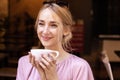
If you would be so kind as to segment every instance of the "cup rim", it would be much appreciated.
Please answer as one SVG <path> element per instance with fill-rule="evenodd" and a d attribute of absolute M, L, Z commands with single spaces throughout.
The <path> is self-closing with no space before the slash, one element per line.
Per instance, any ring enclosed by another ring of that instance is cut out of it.
<path fill-rule="evenodd" d="M 29 51 L 37 51 L 42 50 L 45 51 L 43 50 L 51 51 L 53 50 L 47 49 L 32 49 Z M 55 51 L 54 49 L 53 51 Z"/>

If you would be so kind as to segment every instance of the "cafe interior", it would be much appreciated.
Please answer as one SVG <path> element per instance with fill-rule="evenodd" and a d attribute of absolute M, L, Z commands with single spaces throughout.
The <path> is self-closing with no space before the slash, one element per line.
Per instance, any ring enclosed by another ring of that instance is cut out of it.
<path fill-rule="evenodd" d="M 69 4 L 69 8 L 72 14 L 74 20 L 73 31 L 73 37 L 71 41 L 71 46 L 75 49 L 71 53 L 76 55 L 87 60 L 91 67 L 94 77 L 95 80 L 120 80 L 120 73 L 119 75 L 120 67 L 120 4 L 119 6 L 120 0 L 64 0 L 62 1 L 67 1 Z M 36 33 L 34 29 L 35 21 L 39 10 L 43 4 L 44 0 L 0 0 L 0 80 L 15 80 L 16 78 L 18 62 L 19 58 L 25 55 L 27 55 L 29 50 L 33 48 L 41 48 L 42 46 L 40 42 L 38 40 Z"/>

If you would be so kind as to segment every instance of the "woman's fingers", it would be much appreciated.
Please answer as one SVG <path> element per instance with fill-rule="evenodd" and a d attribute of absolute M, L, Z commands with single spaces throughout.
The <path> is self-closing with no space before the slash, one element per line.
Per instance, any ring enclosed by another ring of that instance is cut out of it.
<path fill-rule="evenodd" d="M 56 63 L 56 58 L 53 54 L 48 54 L 52 57 L 52 61 L 55 65 Z"/>
<path fill-rule="evenodd" d="M 50 54 L 49 56 L 44 54 L 43 54 L 41 58 L 41 60 L 40 64 L 42 67 L 42 68 L 46 69 L 47 68 L 48 69 L 52 67 L 57 63 L 55 63 L 56 61 L 55 59 L 52 54 L 52 57 Z"/>
<path fill-rule="evenodd" d="M 31 52 L 27 52 L 29 53 L 29 61 L 33 66 L 37 65 L 35 63 L 35 58 L 36 57 L 32 56 Z"/>
<path fill-rule="evenodd" d="M 45 55 L 43 54 L 41 58 L 41 60 L 40 64 L 42 67 L 42 68 L 46 69 L 47 68 L 48 70 L 51 65 L 51 59 L 47 56 L 49 55 Z"/>
<path fill-rule="evenodd" d="M 29 56 L 29 62 L 31 63 L 32 56 L 31 52 L 28 52 Z"/>
<path fill-rule="evenodd" d="M 45 54 L 41 55 L 41 57 L 40 61 L 35 61 L 35 56 L 32 56 L 31 52 L 27 52 L 29 53 L 29 60 L 32 65 L 37 68 L 37 69 L 42 68 L 45 70 L 48 69 L 48 70 L 55 65 L 56 65 L 56 59 L 54 55 L 52 54 Z"/>

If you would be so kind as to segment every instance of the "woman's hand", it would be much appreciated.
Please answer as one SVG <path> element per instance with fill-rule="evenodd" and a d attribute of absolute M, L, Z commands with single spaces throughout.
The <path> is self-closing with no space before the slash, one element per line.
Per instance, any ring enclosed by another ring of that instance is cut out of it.
<path fill-rule="evenodd" d="M 38 71 L 41 77 L 41 80 L 46 80 L 45 74 L 44 71 L 40 65 L 38 61 L 35 61 L 35 56 L 31 56 L 33 55 L 29 52 L 29 60 L 31 64 L 35 67 L 36 67 L 36 68 Z"/>
<path fill-rule="evenodd" d="M 41 57 L 40 61 L 35 61 L 35 57 L 31 55 L 33 54 L 29 53 L 30 64 L 31 63 L 35 68 L 36 66 L 36 68 L 38 71 L 41 77 L 41 80 L 58 80 L 58 78 L 56 68 L 56 59 L 54 55 L 52 54 L 47 54 L 49 55 L 45 54 L 41 55 Z"/>
<path fill-rule="evenodd" d="M 41 60 L 41 62 L 39 63 L 43 70 L 44 70 L 46 77 L 47 80 L 58 80 L 58 78 L 56 68 L 56 59 L 54 55 L 52 54 L 47 54 L 49 55 L 43 54 Z"/>

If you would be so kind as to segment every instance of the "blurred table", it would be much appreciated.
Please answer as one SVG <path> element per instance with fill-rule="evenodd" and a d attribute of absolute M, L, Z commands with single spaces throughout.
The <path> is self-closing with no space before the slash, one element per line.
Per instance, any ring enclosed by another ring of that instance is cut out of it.
<path fill-rule="evenodd" d="M 4 68 L 0 68 L 0 77 L 16 77 L 17 70 L 18 69 L 14 68 L 2 67 Z"/>
<path fill-rule="evenodd" d="M 100 38 L 101 46 L 102 51 L 106 51 L 107 55 L 108 55 L 110 63 L 111 62 L 120 62 L 120 58 L 119 54 L 120 48 L 120 35 L 100 35 L 99 38 Z"/>

